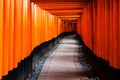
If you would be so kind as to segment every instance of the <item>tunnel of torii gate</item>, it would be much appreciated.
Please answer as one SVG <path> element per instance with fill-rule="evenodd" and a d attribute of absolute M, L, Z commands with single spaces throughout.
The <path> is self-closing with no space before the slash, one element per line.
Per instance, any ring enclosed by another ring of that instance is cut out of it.
<path fill-rule="evenodd" d="M 120 0 L 0 0 L 0 79 L 5 78 L 7 78 L 4 80 L 9 80 L 10 74 L 15 73 L 20 70 L 18 69 L 22 67 L 25 73 L 24 76 L 26 76 L 28 72 L 29 73 L 32 66 L 31 65 L 31 57 L 35 55 L 31 52 L 39 45 L 41 45 L 57 39 L 63 34 L 69 34 L 69 32 L 73 32 L 80 36 L 84 42 L 84 43 L 94 54 L 94 55 L 100 59 L 105 61 L 106 65 L 110 66 L 115 72 L 119 72 L 120 68 Z M 98 69 L 102 67 L 100 64 Z M 30 68 L 28 67 L 31 66 Z M 14 80 L 16 79 L 11 79 Z"/>

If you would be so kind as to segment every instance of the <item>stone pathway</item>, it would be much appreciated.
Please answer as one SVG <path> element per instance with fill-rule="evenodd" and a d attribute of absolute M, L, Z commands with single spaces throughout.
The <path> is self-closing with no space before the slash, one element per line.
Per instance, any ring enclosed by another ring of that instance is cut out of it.
<path fill-rule="evenodd" d="M 82 66 L 79 62 L 78 59 L 78 50 L 79 46 L 78 46 L 77 42 L 74 37 L 76 36 L 74 35 L 66 37 L 62 40 L 62 42 L 58 48 L 52 53 L 46 61 L 45 64 L 44 64 L 40 74 L 39 75 L 38 80 L 88 80 L 88 78 L 84 73 Z"/>

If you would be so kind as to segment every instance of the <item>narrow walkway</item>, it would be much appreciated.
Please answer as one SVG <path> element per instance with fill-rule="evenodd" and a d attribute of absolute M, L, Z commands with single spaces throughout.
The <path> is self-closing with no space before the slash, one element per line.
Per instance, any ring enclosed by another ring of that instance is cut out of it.
<path fill-rule="evenodd" d="M 76 36 L 74 34 L 73 36 L 69 36 L 64 38 L 62 41 L 62 42 L 58 48 L 53 52 L 46 61 L 45 64 L 44 64 L 40 74 L 39 75 L 38 80 L 88 80 L 88 77 L 86 77 L 83 71 L 82 67 L 79 62 L 78 59 L 78 47 L 79 47 L 77 43 L 77 42 L 74 37 Z"/>

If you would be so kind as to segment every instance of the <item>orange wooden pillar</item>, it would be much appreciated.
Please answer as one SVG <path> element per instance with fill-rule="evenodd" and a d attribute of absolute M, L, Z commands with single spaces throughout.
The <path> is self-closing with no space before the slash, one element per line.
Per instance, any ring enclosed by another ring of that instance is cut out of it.
<path fill-rule="evenodd" d="M 56 38 L 58 36 L 57 33 L 57 19 L 56 21 L 57 17 L 55 15 L 54 20 L 54 26 L 55 30 L 54 28 L 55 32 L 54 34 Z"/>
<path fill-rule="evenodd" d="M 58 36 L 58 19 L 59 18 L 55 17 L 55 22 L 56 32 L 56 36 Z"/>
<path fill-rule="evenodd" d="M 102 4 L 101 6 L 102 0 L 98 0 L 97 3 L 97 19 L 96 24 L 97 22 L 96 29 L 95 28 L 96 32 L 95 35 L 96 33 L 95 37 L 96 35 L 96 45 L 93 47 L 97 48 L 95 50 L 96 52 L 94 53 L 97 53 L 97 56 L 101 57 L 100 49 L 101 43 L 101 30 L 100 32 L 101 28 L 102 24 L 101 26 L 101 19 L 102 21 L 101 16 L 101 10 Z"/>
<path fill-rule="evenodd" d="M 103 43 L 104 38 L 104 34 L 103 36 L 104 30 L 103 32 L 104 28 L 103 30 L 104 24 L 104 19 L 103 21 L 104 13 L 104 1 L 100 0 L 99 0 L 100 4 L 101 8 L 100 6 L 100 11 L 99 15 L 100 19 L 100 23 L 98 24 L 101 26 L 96 26 L 100 28 L 98 28 L 99 30 L 98 29 L 99 33 L 99 38 L 97 39 L 98 41 L 99 47 L 98 51 L 99 49 L 98 54 L 99 52 L 99 58 L 100 56 L 103 60 L 104 55 L 102 54 L 104 54 L 103 47 L 104 41 Z M 98 4 L 99 4 L 99 3 L 98 2 Z"/>
<path fill-rule="evenodd" d="M 97 5 L 96 5 L 96 1 L 95 0 L 93 6 L 96 6 L 97 6 L 97 8 L 95 11 L 95 7 L 93 8 L 93 12 L 94 16 L 93 14 L 94 18 L 94 30 L 93 28 L 94 32 L 93 35 L 94 33 L 94 50 L 97 55 L 103 59 L 108 60 L 109 54 L 109 30 L 108 25 L 109 27 L 109 20 L 108 22 L 109 18 L 109 10 L 108 12 L 109 8 L 108 10 L 109 4 L 108 0 L 105 1 L 101 0 L 97 0 Z M 97 10 L 97 13 L 96 11 Z"/>
<path fill-rule="evenodd" d="M 88 29 L 88 18 L 87 11 L 87 7 L 84 7 L 83 13 L 81 19 L 81 34 L 82 38 L 86 45 L 87 45 L 87 39 L 88 33 L 87 35 Z"/>
<path fill-rule="evenodd" d="M 30 0 L 27 1 L 28 5 L 28 11 L 27 9 L 28 13 L 27 12 L 28 16 L 28 19 L 27 17 L 28 25 L 28 36 L 27 36 L 29 40 L 27 42 L 28 49 L 27 50 L 28 56 L 31 54 L 32 50 L 32 26 L 31 22 L 32 24 L 31 18 L 32 20 L 32 9 L 31 11 L 32 7 L 31 9 L 31 4 Z"/>
<path fill-rule="evenodd" d="M 21 15 L 21 22 L 22 20 L 21 25 L 21 44 L 22 48 L 21 46 L 22 54 L 20 56 L 20 60 L 22 60 L 28 56 L 28 48 L 29 46 L 28 45 L 29 39 L 30 41 L 29 37 L 30 33 L 29 35 L 28 33 L 30 29 L 30 27 L 28 21 L 29 21 L 28 16 L 28 7 L 29 3 L 28 5 L 28 0 L 25 0 L 21 2 L 21 8 L 22 6 Z"/>
<path fill-rule="evenodd" d="M 97 42 L 97 39 L 96 36 L 97 38 L 96 34 L 96 30 L 97 26 L 96 28 L 97 22 L 97 17 L 96 19 L 97 15 L 97 0 L 93 0 L 93 50 L 96 56 L 97 54 L 97 50 L 96 46 Z"/>
<path fill-rule="evenodd" d="M 56 30 L 55 28 L 56 34 L 55 32 L 57 38 L 58 35 L 58 26 L 57 28 L 58 20 L 57 22 L 58 18 L 56 16 L 55 19 L 55 26 Z"/>
<path fill-rule="evenodd" d="M 3 3 L 4 8 L 3 9 L 3 55 L 2 56 L 3 60 L 3 64 L 2 67 L 3 65 L 2 71 L 3 75 L 7 75 L 8 73 L 8 62 L 9 58 L 8 60 L 9 56 L 9 42 L 10 44 L 9 40 L 10 42 L 9 38 L 10 40 L 9 31 L 10 28 L 9 23 L 9 10 L 10 0 L 4 0 Z"/>
<path fill-rule="evenodd" d="M 54 22 L 55 24 L 55 19 L 54 21 L 55 16 L 52 15 L 52 27 L 53 37 L 51 38 L 55 38 L 55 34 L 56 30 L 55 26 Z"/>
<path fill-rule="evenodd" d="M 26 54 L 25 58 L 29 56 L 30 44 L 30 25 L 29 20 L 30 22 L 29 17 L 30 19 L 29 12 L 30 4 L 30 0 L 23 0 L 26 1 L 26 27 L 27 25 L 26 33 L 27 37 L 26 38 L 26 43 L 27 41 L 26 46 L 27 46 L 26 50 Z"/>
<path fill-rule="evenodd" d="M 37 16 L 38 12 L 37 14 L 38 11 L 36 3 L 34 6 L 35 15 L 34 13 L 34 19 L 35 19 L 33 28 L 34 36 L 33 34 L 34 42 L 34 47 L 37 46 L 38 42 L 40 39 L 38 39 L 38 35 L 39 35 L 37 31 L 38 30 L 37 23 Z"/>
<path fill-rule="evenodd" d="M 119 8 L 119 1 L 117 0 L 110 0 L 110 59 L 109 57 L 110 62 L 110 66 L 114 67 L 115 68 L 120 68 L 119 65 L 119 26 L 118 28 L 119 24 L 119 19 L 118 21 L 119 12 L 118 14 Z"/>
<path fill-rule="evenodd" d="M 101 14 L 101 41 L 100 50 L 102 51 L 100 51 L 102 59 L 107 60 L 108 55 L 109 57 L 109 51 L 108 53 L 109 49 L 109 45 L 108 47 L 109 43 L 109 27 L 108 23 L 109 25 L 108 20 L 109 16 L 108 18 L 109 14 L 109 11 L 108 13 L 109 8 L 108 10 L 109 4 L 108 0 L 106 0 L 101 2 L 103 3 L 100 5 L 102 5 Z M 102 43 L 103 43 L 103 44 L 102 45 Z"/>
<path fill-rule="evenodd" d="M 37 38 L 38 40 L 37 35 L 37 30 L 36 32 L 37 28 L 37 6 L 38 5 L 34 4 L 34 25 L 32 31 L 33 29 L 34 35 L 33 34 L 34 42 L 34 47 L 37 46 Z"/>
<path fill-rule="evenodd" d="M 41 33 L 41 42 L 43 43 L 45 41 L 45 37 L 46 33 L 45 35 L 46 23 L 46 11 L 41 9 L 41 14 L 38 15 L 41 15 L 41 31 L 40 29 Z"/>
<path fill-rule="evenodd" d="M 92 13 L 93 15 L 92 10 L 93 12 L 92 7 L 92 2 L 88 3 L 89 4 L 85 7 L 84 8 L 83 13 L 81 19 L 81 27 L 80 27 L 81 29 L 80 33 L 86 45 L 91 49 L 93 48 L 92 40 L 93 34 L 93 25 L 92 27 L 93 23 L 92 25 L 93 22 L 93 18 Z"/>
<path fill-rule="evenodd" d="M 51 39 L 54 38 L 54 24 L 53 26 L 54 17 L 55 16 L 51 15 L 51 21 L 52 19 L 51 24 L 52 31 L 52 35 Z"/>
<path fill-rule="evenodd" d="M 118 18 L 119 14 L 118 15 L 119 7 L 118 9 L 119 5 L 119 4 L 118 0 L 113 0 L 113 28 L 112 29 L 113 33 L 112 37 L 113 39 L 112 43 L 113 45 L 113 54 L 112 52 L 113 56 L 113 66 L 116 68 L 118 68 L 119 62 L 118 63 L 119 59 L 118 61 L 119 56 L 117 55 L 119 55 L 118 51 L 119 53 L 118 49 L 119 50 L 118 46 L 119 48 L 118 43 L 119 43 L 118 38 L 119 34 L 118 36 L 119 32 L 118 34 L 119 30 L 118 32 L 119 28 L 118 26 L 119 26 Z"/>
<path fill-rule="evenodd" d="M 48 22 L 48 13 L 49 12 L 45 11 L 45 21 L 44 25 L 45 23 L 44 27 L 45 25 L 44 30 L 44 34 L 45 38 L 44 36 L 46 42 L 48 39 L 48 30 L 49 32 L 48 25 L 49 25 Z"/>
<path fill-rule="evenodd" d="M 58 35 L 58 25 L 57 27 L 58 21 L 57 22 L 58 18 L 56 17 L 55 16 L 55 21 L 56 33 L 56 38 Z"/>
<path fill-rule="evenodd" d="M 99 32 L 100 30 L 100 34 L 99 45 L 100 45 L 99 50 L 100 56 L 102 59 L 106 59 L 104 58 L 105 56 L 105 51 L 104 53 L 105 45 L 105 40 L 104 39 L 106 36 L 104 28 L 105 28 L 105 1 L 102 0 L 101 3 L 101 14 L 100 12 L 101 19 L 101 23 L 99 24 L 101 24 L 100 28 Z"/>
<path fill-rule="evenodd" d="M 49 17 L 50 15 L 50 21 L 49 19 L 50 23 L 50 28 L 51 32 L 50 33 L 51 35 L 49 40 L 52 39 L 53 35 L 53 30 L 52 21 L 52 17 L 53 17 L 50 13 Z"/>
<path fill-rule="evenodd" d="M 109 23 L 110 24 L 109 20 L 110 16 L 109 18 L 110 15 L 109 10 L 110 12 L 109 7 L 109 0 L 105 0 L 105 5 L 104 3 L 105 9 L 105 11 L 104 18 L 103 18 L 105 22 L 103 23 L 105 24 L 104 27 L 104 34 L 102 35 L 106 36 L 104 38 L 104 51 L 105 55 L 104 56 L 105 60 L 109 61 L 109 52 L 110 54 L 109 49 L 109 42 L 110 44 L 109 35 L 109 25 L 110 27 Z"/>
<path fill-rule="evenodd" d="M 55 33 L 54 22 L 55 21 L 54 18 L 56 16 L 52 15 L 52 31 L 53 35 L 52 33 L 52 38 L 55 38 Z"/>
<path fill-rule="evenodd" d="M 14 7 L 15 5 L 14 12 L 14 19 L 15 19 L 14 24 L 15 28 L 14 26 L 14 67 L 15 69 L 18 65 L 18 62 L 21 60 L 19 60 L 21 52 L 21 0 L 15 0 L 14 5 L 15 3 Z"/>
<path fill-rule="evenodd" d="M 79 18 L 77 22 L 77 28 L 76 29 L 78 34 L 81 35 L 81 18 Z"/>
<path fill-rule="evenodd" d="M 61 21 L 62 20 L 58 19 L 58 35 L 62 32 L 61 29 Z"/>
<path fill-rule="evenodd" d="M 3 70 L 2 65 L 3 57 L 2 59 L 3 51 L 3 0 L 0 0 L 0 80 L 2 77 L 2 68 Z"/>
<path fill-rule="evenodd" d="M 48 23 L 47 24 L 50 24 L 47 26 L 49 31 L 48 31 L 48 34 L 47 35 L 48 35 L 48 40 L 50 40 L 52 35 L 51 33 L 52 33 L 52 28 L 51 28 L 52 26 L 51 26 L 51 14 L 48 12 Z M 49 35 L 48 34 L 49 34 Z"/>
<path fill-rule="evenodd" d="M 10 32 L 9 36 L 10 34 L 10 44 L 9 45 L 10 49 L 9 53 L 10 51 L 9 56 L 9 70 L 12 70 L 13 68 L 13 60 L 14 56 L 13 58 L 14 48 L 14 0 L 10 0 L 10 9 L 9 7 L 10 11 L 10 15 L 9 13 L 10 17 L 9 19 L 10 23 L 9 22 L 10 30 L 9 28 Z"/>
<path fill-rule="evenodd" d="M 88 14 L 87 21 L 88 19 L 87 24 L 88 24 L 87 27 L 87 42 L 88 46 L 92 51 L 93 47 L 93 10 L 92 5 L 93 5 L 91 1 L 89 4 L 88 2 L 87 11 L 87 16 Z"/>
<path fill-rule="evenodd" d="M 52 16 L 53 15 L 49 14 L 49 22 L 50 26 L 49 24 L 50 33 L 48 34 L 50 34 L 49 39 L 50 40 L 52 36 Z"/>
<path fill-rule="evenodd" d="M 32 51 L 34 49 L 35 45 L 35 8 L 36 6 L 33 1 L 31 4 L 31 20 L 32 30 L 31 34 L 32 32 Z"/>
<path fill-rule="evenodd" d="M 120 0 L 119 1 L 119 32 L 118 30 L 119 34 L 118 36 L 119 40 L 118 38 L 119 42 L 120 40 Z M 120 62 L 120 42 L 119 43 L 118 41 L 119 48 L 118 46 L 119 53 L 118 51 L 118 55 L 119 59 L 118 57 L 119 61 L 119 64 Z M 120 64 L 119 65 L 119 70 L 120 68 Z"/>
<path fill-rule="evenodd" d="M 45 15 L 45 22 L 46 20 L 45 25 L 44 29 L 45 27 L 45 33 L 44 31 L 45 35 L 45 41 L 49 40 L 48 39 L 48 30 L 49 32 L 48 27 L 48 23 L 47 25 L 48 21 L 48 12 L 46 10 Z"/>
<path fill-rule="evenodd" d="M 36 6 L 36 11 L 37 9 L 36 14 L 36 31 L 35 29 L 36 33 L 35 35 L 37 35 L 37 45 L 41 43 L 42 39 L 41 31 L 42 27 L 41 25 L 42 23 L 42 18 L 41 14 L 42 16 L 42 11 L 39 6 Z"/>
<path fill-rule="evenodd" d="M 55 27 L 54 29 L 54 22 L 53 24 L 54 20 L 54 15 L 52 15 L 52 23 L 51 21 L 52 25 L 52 38 L 54 38 L 54 37 L 55 29 L 54 31 Z"/>
<path fill-rule="evenodd" d="M 113 63 L 113 43 L 112 45 L 113 39 L 112 37 L 113 33 L 112 29 L 113 27 L 113 0 L 110 0 L 110 36 L 109 34 L 110 38 L 110 47 L 109 51 L 110 49 L 110 54 L 109 59 L 111 67 Z"/>

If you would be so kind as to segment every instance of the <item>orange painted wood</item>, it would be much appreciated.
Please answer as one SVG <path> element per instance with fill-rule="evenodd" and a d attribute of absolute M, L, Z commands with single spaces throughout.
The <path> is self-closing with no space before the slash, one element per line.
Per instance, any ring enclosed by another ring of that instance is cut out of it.
<path fill-rule="evenodd" d="M 97 20 L 96 24 L 97 22 L 96 29 L 96 47 L 95 45 L 96 49 L 96 50 L 95 54 L 96 52 L 98 56 L 101 57 L 100 49 L 101 45 L 101 19 L 102 21 L 101 14 L 102 11 L 101 10 L 102 4 L 101 6 L 102 1 L 100 0 L 98 0 L 97 5 Z"/>
<path fill-rule="evenodd" d="M 27 25 L 26 30 L 26 49 L 25 58 L 28 57 L 29 47 L 30 47 L 28 43 L 29 43 L 30 38 L 29 37 L 30 33 L 29 35 L 30 28 L 29 23 L 29 14 L 28 16 L 29 12 L 29 0 L 24 0 L 24 1 L 26 4 L 26 27 Z M 28 39 L 29 39 L 29 40 L 28 41 Z"/>
<path fill-rule="evenodd" d="M 119 4 L 118 0 L 113 0 L 113 29 L 112 27 L 113 35 L 112 36 L 113 40 L 112 45 L 113 43 L 113 66 L 116 68 L 118 68 L 119 63 L 118 60 L 119 62 L 118 57 L 119 59 L 118 52 L 119 52 L 118 49 L 119 51 L 118 46 L 119 48 L 118 43 L 119 43 L 118 38 L 119 34 L 118 36 L 119 32 L 118 34 L 119 30 L 118 32 L 119 28 L 118 25 L 119 27 L 118 16 L 119 16 L 118 12 L 119 8 L 118 10 L 119 5 L 118 2 Z"/>
<path fill-rule="evenodd" d="M 54 28 L 55 32 L 54 34 L 56 38 L 58 33 L 57 30 L 57 17 L 55 15 L 54 20 L 53 24 L 54 22 L 54 26 L 55 30 Z"/>
<path fill-rule="evenodd" d="M 2 74 L 5 75 L 9 74 L 8 73 L 8 69 L 9 71 L 8 67 L 9 61 L 9 53 L 10 47 L 9 49 L 10 38 L 9 31 L 10 33 L 9 28 L 10 30 L 9 23 L 9 15 L 10 17 L 9 13 L 9 9 L 10 1 L 8 0 L 4 0 L 3 5 L 4 9 L 3 10 L 3 18 L 4 16 L 3 21 L 3 28 L 4 26 L 3 31 L 3 52 L 2 59 L 3 57 L 3 62 L 2 66 L 3 66 L 2 70 Z"/>
<path fill-rule="evenodd" d="M 96 29 L 97 21 L 96 23 L 97 19 L 97 1 L 95 0 L 93 0 L 93 50 L 96 55 L 98 53 L 96 53 L 97 51 L 96 46 L 95 48 L 97 41 L 97 39 L 96 36 L 97 38 L 96 33 Z"/>
<path fill-rule="evenodd" d="M 52 13 L 53 15 L 60 16 L 66 16 L 77 15 L 81 15 L 81 13 L 77 12 L 75 13 Z"/>
<path fill-rule="evenodd" d="M 88 29 L 88 19 L 87 10 L 87 6 L 86 8 L 85 6 L 84 11 L 82 15 L 81 22 L 81 31 L 82 37 L 85 43 L 86 45 L 87 43 L 87 39 L 88 33 L 87 35 Z"/>
<path fill-rule="evenodd" d="M 88 20 L 86 24 L 88 24 L 87 29 L 88 29 L 87 32 L 87 42 L 88 46 L 92 51 L 93 47 L 93 41 L 92 43 L 93 39 L 93 22 L 92 24 L 93 16 L 92 17 L 93 13 L 92 11 L 93 11 L 92 7 L 92 3 L 88 3 L 87 10 L 88 16 Z"/>
<path fill-rule="evenodd" d="M 33 3 L 30 3 L 30 0 L 23 0 L 25 1 L 17 0 L 12 1 L 8 0 L 4 0 L 4 6 L 2 5 L 2 0 L 1 2 L 1 6 L 3 6 L 3 7 L 0 7 L 1 12 L 0 15 L 0 26 L 4 26 L 4 28 L 2 27 L 0 27 L 0 40 L 1 38 L 0 45 L 0 53 L 1 51 L 0 58 L 1 56 L 0 65 L 0 77 L 2 77 L 2 75 L 7 75 L 8 71 L 12 70 L 13 68 L 17 68 L 19 62 L 28 56 L 33 48 L 45 41 L 47 41 L 57 36 L 61 33 L 64 32 L 71 31 L 73 30 L 72 27 L 70 29 L 67 25 L 64 29 L 64 25 L 62 28 L 61 25 L 62 24 L 61 19 L 60 19 L 46 11 L 41 9 L 40 7 Z M 4 54 L 2 53 L 3 51 L 4 53 Z M 4 16 L 1 16 L 2 15 Z"/>
<path fill-rule="evenodd" d="M 74 6 L 72 7 L 77 6 L 81 6 L 82 8 L 87 5 L 87 2 L 69 2 L 71 1 L 67 2 L 63 1 L 65 2 L 34 2 L 37 4 L 42 8 L 41 6 L 45 6 L 43 7 L 50 6 L 57 6 L 55 7 L 59 6 L 62 7 L 63 5 L 64 8 L 68 6 Z"/>
<path fill-rule="evenodd" d="M 105 43 L 104 47 L 106 48 L 104 48 L 105 58 L 104 56 L 105 60 L 109 61 L 109 52 L 110 54 L 109 49 L 109 42 L 110 44 L 109 35 L 109 29 L 110 31 L 109 26 L 110 26 L 109 23 L 109 15 L 110 17 L 109 8 L 109 0 L 105 0 L 105 5 L 104 3 L 105 7 L 105 17 L 104 15 L 105 20 L 105 24 L 104 27 L 105 25 L 104 30 L 104 37 L 105 35 L 104 39 Z"/>
<path fill-rule="evenodd" d="M 105 46 L 105 42 L 104 38 L 106 37 L 105 34 L 104 27 L 105 29 L 105 1 L 101 1 L 101 21 L 100 25 L 101 23 L 100 32 L 100 38 L 99 42 L 100 46 L 100 55 L 101 53 L 100 57 L 103 59 L 105 59 L 105 52 L 104 51 L 106 47 Z M 104 47 L 103 48 L 103 46 L 104 46 Z"/>
<path fill-rule="evenodd" d="M 54 28 L 55 30 L 54 26 L 54 22 L 53 24 L 54 20 L 54 16 L 52 14 L 52 23 L 51 21 L 52 27 L 52 35 L 51 39 L 54 38 Z"/>
<path fill-rule="evenodd" d="M 15 3 L 14 7 L 15 5 L 14 11 L 15 9 L 14 14 L 14 20 L 15 18 L 14 24 L 15 28 L 14 26 L 14 68 L 17 68 L 18 64 L 18 63 L 20 60 L 21 54 L 20 56 L 22 49 L 21 44 L 22 46 L 21 39 L 22 41 L 21 37 L 22 39 L 21 31 L 22 33 L 21 24 L 21 0 L 15 0 L 14 4 Z"/>
<path fill-rule="evenodd" d="M 2 58 L 3 52 L 3 0 L 0 0 L 0 80 L 2 77 L 2 66 L 3 56 Z"/>
<path fill-rule="evenodd" d="M 68 9 L 81 9 L 85 6 L 76 5 L 72 6 L 71 4 L 66 6 L 67 5 L 62 4 L 64 5 L 55 4 L 57 5 L 46 4 L 40 5 L 42 4 L 38 4 L 42 9 L 47 10 L 55 10 Z M 49 6 L 51 7 L 48 7 Z"/>
<path fill-rule="evenodd" d="M 48 21 L 48 17 L 46 16 L 48 16 L 48 12 L 46 10 L 45 15 L 45 19 L 46 23 L 44 29 L 45 27 L 45 41 L 49 40 L 48 39 L 48 30 L 49 32 L 48 27 L 48 23 L 47 25 Z"/>
<path fill-rule="evenodd" d="M 21 41 L 22 47 L 22 55 L 21 56 L 22 60 L 27 57 L 28 49 L 28 33 L 29 29 L 28 22 L 28 0 L 25 0 L 21 3 L 23 4 L 22 7 L 23 5 L 22 10 L 22 31 L 21 29 L 22 33 L 22 36 L 21 34 L 22 38 L 22 43 Z"/>
<path fill-rule="evenodd" d="M 81 35 L 81 18 L 79 18 L 77 22 L 77 26 L 76 30 L 79 35 Z"/>
<path fill-rule="evenodd" d="M 58 20 L 58 36 L 61 32 L 61 28 L 60 23 L 61 25 L 61 20 L 59 18 Z"/>
<path fill-rule="evenodd" d="M 35 45 L 35 29 L 34 31 L 35 27 L 35 5 L 32 1 L 31 6 L 31 10 L 32 8 L 31 13 L 31 17 L 32 21 L 31 19 L 32 29 L 32 51 L 34 49 Z"/>
<path fill-rule="evenodd" d="M 47 24 L 46 21 L 46 11 L 41 9 L 42 10 L 41 13 L 41 42 L 43 43 L 45 40 L 45 36 L 46 32 L 45 34 L 46 24 Z"/>
<path fill-rule="evenodd" d="M 51 33 L 53 31 L 51 30 L 51 16 L 50 13 L 48 13 L 48 23 L 47 24 L 50 24 L 47 26 L 49 31 L 48 31 L 48 34 L 47 34 L 48 35 L 48 40 L 50 40 L 52 34 Z M 49 34 L 49 35 L 48 34 Z"/>
<path fill-rule="evenodd" d="M 120 15 L 118 11 L 120 11 L 120 1 L 116 0 L 95 0 L 91 3 L 88 3 L 88 6 L 85 7 L 82 14 L 81 21 L 78 20 L 78 26 L 81 24 L 80 29 L 79 27 L 77 28 L 77 32 L 81 35 L 86 45 L 93 50 L 96 55 L 101 58 L 110 62 L 110 66 L 114 67 L 115 68 L 120 69 L 119 61 L 120 63 L 119 54 L 120 52 L 119 47 L 120 43 L 119 40 L 120 32 L 119 34 L 120 27 L 119 29 L 120 24 L 119 19 Z M 93 8 L 93 12 L 91 12 L 92 10 Z M 92 24 L 93 26 L 93 27 L 91 26 Z"/>
<path fill-rule="evenodd" d="M 120 1 L 119 2 L 119 32 L 118 30 L 119 34 L 118 37 L 120 42 Z M 118 43 L 119 47 L 118 48 L 119 52 L 118 53 L 119 59 L 118 57 L 119 60 L 119 64 L 120 62 L 120 43 L 119 41 Z M 120 64 L 119 65 L 119 70 L 120 68 Z"/>
<path fill-rule="evenodd" d="M 40 35 L 38 34 L 37 33 L 37 10 L 38 12 L 37 7 L 35 4 L 34 8 L 35 6 L 35 15 L 34 13 L 35 17 L 35 22 L 33 30 L 34 32 L 34 36 L 33 34 L 34 38 L 34 43 L 35 41 L 34 45 L 36 46 L 33 47 L 37 46 L 38 42 L 38 40 L 37 35 Z"/>
<path fill-rule="evenodd" d="M 39 8 L 41 7 L 36 6 L 36 13 L 37 11 L 36 16 L 36 31 L 35 29 L 36 33 L 35 35 L 38 35 L 36 37 L 37 45 L 41 43 L 42 41 L 41 28 L 42 28 L 41 24 L 43 24 L 41 22 L 42 18 L 41 14 L 42 16 L 41 11 L 43 11 Z"/>
<path fill-rule="evenodd" d="M 71 15 L 80 15 L 83 7 L 86 5 L 86 2 L 40 2 L 42 3 L 36 2 L 38 6 L 39 6 L 43 9 L 45 9 L 50 12 L 50 13 L 58 16 L 63 15 L 63 16 L 66 15 L 64 16 Z M 47 7 L 48 6 L 50 7 Z M 52 8 L 51 9 L 51 7 L 52 7 Z M 55 8 L 56 8 L 56 9 L 55 10 Z"/>
<path fill-rule="evenodd" d="M 78 18 L 70 17 L 72 18 L 59 18 L 62 20 L 70 20 L 68 21 L 72 20 L 71 21 L 80 19 Z"/>
<path fill-rule="evenodd" d="M 70 12 L 75 13 L 82 13 L 84 11 L 82 10 L 76 10 L 78 9 L 71 10 L 67 9 L 69 10 L 48 10 L 49 12 L 54 14 L 61 13 L 61 14 L 68 13 L 72 13 Z"/>
<path fill-rule="evenodd" d="M 89 0 L 42 0 L 38 1 L 40 0 L 34 0 L 37 2 L 87 2 Z"/>
<path fill-rule="evenodd" d="M 112 36 L 113 34 L 113 30 L 112 32 L 113 28 L 113 0 L 110 0 L 110 36 L 109 34 L 110 38 L 110 57 L 109 58 L 110 64 L 112 67 L 113 61 L 113 43 L 112 45 L 113 40 Z"/>
<path fill-rule="evenodd" d="M 11 70 L 13 69 L 13 62 L 14 56 L 13 58 L 14 54 L 13 56 L 14 50 L 14 0 L 10 0 L 10 5 L 9 10 L 10 8 L 10 15 L 9 13 L 10 17 L 9 19 L 10 23 L 9 22 L 10 30 L 10 35 L 9 33 L 10 37 L 10 42 L 9 47 L 10 45 L 10 50 L 9 53 L 10 51 L 9 56 L 9 66 L 8 66 L 10 71 Z"/>
<path fill-rule="evenodd" d="M 26 1 L 28 2 L 28 18 L 27 19 L 29 28 L 28 26 L 28 39 L 30 39 L 26 42 L 28 42 L 28 53 L 27 51 L 29 57 L 30 53 L 31 55 L 32 49 L 32 23 L 31 25 L 32 21 L 31 18 L 32 20 L 32 9 L 31 11 L 32 7 L 31 9 L 31 4 L 30 0 Z"/>

